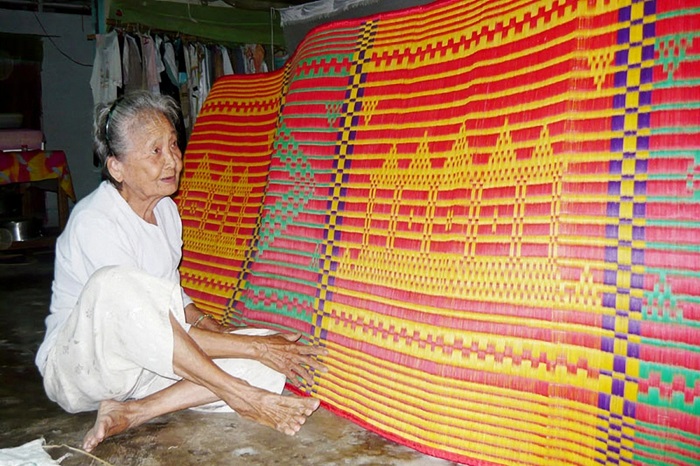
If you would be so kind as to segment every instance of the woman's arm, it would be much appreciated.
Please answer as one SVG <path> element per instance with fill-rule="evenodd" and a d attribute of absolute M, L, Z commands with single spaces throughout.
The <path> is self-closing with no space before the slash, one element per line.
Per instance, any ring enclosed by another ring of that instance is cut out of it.
<path fill-rule="evenodd" d="M 191 324 L 193 328 L 195 328 L 217 332 L 226 332 L 230 330 L 219 322 L 215 317 L 200 310 L 194 303 L 190 303 L 185 308 L 185 318 L 187 323 Z"/>
<path fill-rule="evenodd" d="M 292 384 L 299 386 L 296 376 L 302 376 L 309 384 L 313 383 L 312 370 L 327 371 L 326 366 L 316 358 L 327 355 L 327 349 L 311 345 L 306 345 L 299 342 L 301 334 L 281 333 L 264 336 L 254 336 L 214 332 L 192 327 L 188 334 L 202 350 L 212 359 L 221 358 L 242 358 L 256 360 L 277 371 L 285 374 Z"/>

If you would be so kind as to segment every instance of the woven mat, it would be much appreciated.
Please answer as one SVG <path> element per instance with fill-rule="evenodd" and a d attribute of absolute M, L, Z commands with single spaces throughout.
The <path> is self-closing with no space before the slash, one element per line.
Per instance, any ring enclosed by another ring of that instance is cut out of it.
<path fill-rule="evenodd" d="M 329 348 L 328 374 L 316 374 L 314 384 L 305 389 L 331 409 L 372 430 L 431 455 L 474 465 L 699 464 L 700 452 L 700 2 L 504 1 L 453 1 L 317 28 L 306 38 L 285 68 L 271 75 L 227 78 L 217 83 L 201 115 L 188 150 L 181 203 L 185 225 L 183 280 L 195 298 L 231 323 L 302 331 L 308 342 Z"/>
<path fill-rule="evenodd" d="M 280 105 L 280 86 L 284 76 L 269 74 L 252 80 L 242 76 L 236 76 L 236 80 L 224 79 L 216 83 L 203 106 L 188 144 L 184 161 L 184 174 L 177 200 L 183 223 L 183 237 L 185 243 L 180 271 L 183 286 L 201 309 L 222 318 L 233 289 L 244 286 L 243 265 L 248 262 L 253 251 L 254 238 L 269 170 L 270 158 L 270 147 L 276 127 Z"/>

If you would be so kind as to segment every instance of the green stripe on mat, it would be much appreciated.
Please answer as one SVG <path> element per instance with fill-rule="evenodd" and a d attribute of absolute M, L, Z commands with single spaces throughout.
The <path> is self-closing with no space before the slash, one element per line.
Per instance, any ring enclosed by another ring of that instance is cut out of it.
<path fill-rule="evenodd" d="M 662 382 L 670 384 L 673 380 L 673 376 L 678 373 L 682 373 L 686 381 L 686 388 L 694 387 L 700 380 L 700 375 L 697 371 L 681 370 L 675 366 L 671 367 L 664 365 L 642 361 L 640 362 L 639 373 L 640 378 L 647 380 L 652 372 L 660 374 Z"/>

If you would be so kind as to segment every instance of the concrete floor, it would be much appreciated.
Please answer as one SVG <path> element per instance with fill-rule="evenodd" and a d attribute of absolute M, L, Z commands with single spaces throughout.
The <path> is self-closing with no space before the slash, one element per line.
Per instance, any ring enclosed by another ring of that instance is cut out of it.
<path fill-rule="evenodd" d="M 107 440 L 92 453 L 103 462 L 92 459 L 77 451 L 61 462 L 65 466 L 94 464 L 131 465 L 365 465 L 407 465 L 446 466 L 454 463 L 427 456 L 387 440 L 321 408 L 308 421 L 296 436 L 289 437 L 241 418 L 234 414 L 204 414 L 186 411 L 164 416 L 137 428 Z M 44 335 L 43 320 L 48 312 L 53 266 L 52 250 L 40 250 L 25 254 L 0 252 L 0 448 L 15 447 L 43 436 L 48 445 L 64 445 L 80 447 L 83 435 L 94 423 L 94 413 L 68 414 L 47 399 L 33 361 L 36 350 Z M 64 447 L 49 450 L 52 456 L 57 459 L 70 450 Z"/>

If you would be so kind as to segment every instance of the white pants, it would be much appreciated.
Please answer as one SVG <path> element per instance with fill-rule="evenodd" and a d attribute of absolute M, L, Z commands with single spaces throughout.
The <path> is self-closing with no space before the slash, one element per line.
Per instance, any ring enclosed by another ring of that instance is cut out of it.
<path fill-rule="evenodd" d="M 101 401 L 139 399 L 159 391 L 181 380 L 173 371 L 173 331 L 170 320 L 170 313 L 187 330 L 181 293 L 179 285 L 149 275 L 135 268 L 119 266 L 101 268 L 88 281 L 71 315 L 59 332 L 57 343 L 49 353 L 44 379 L 44 386 L 48 397 L 69 412 L 95 411 Z M 285 383 L 285 376 L 254 360 L 240 359 L 215 360 L 220 367 L 233 376 L 244 380 L 253 386 L 281 394 Z M 222 401 L 204 406 L 204 410 L 230 410 Z M 257 329 L 244 329 L 235 333 L 264 335 L 275 332 Z"/>

